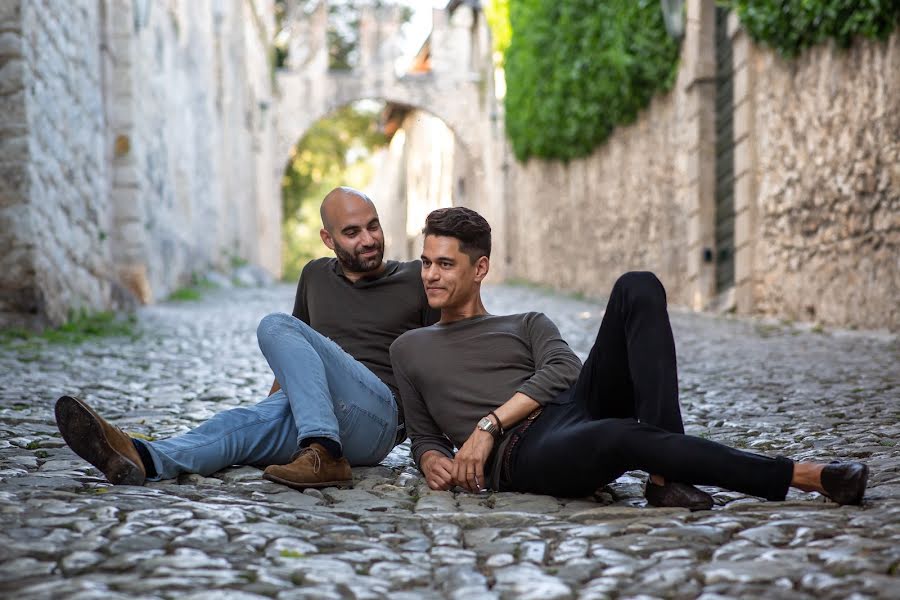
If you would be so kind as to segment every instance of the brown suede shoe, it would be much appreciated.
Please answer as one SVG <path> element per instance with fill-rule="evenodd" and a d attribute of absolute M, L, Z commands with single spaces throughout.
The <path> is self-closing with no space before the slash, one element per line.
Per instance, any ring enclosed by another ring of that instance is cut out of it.
<path fill-rule="evenodd" d="M 346 458 L 335 459 L 324 447 L 317 443 L 313 443 L 302 449 L 293 461 L 286 465 L 271 465 L 265 469 L 263 477 L 268 480 L 297 489 L 348 486 L 352 485 L 352 474 L 350 465 Z"/>
<path fill-rule="evenodd" d="M 95 412 L 83 401 L 71 396 L 62 396 L 57 401 L 55 411 L 57 425 L 65 441 L 74 452 L 100 470 L 113 485 L 143 485 L 146 475 L 141 459 L 129 436 L 120 429 L 108 423 Z"/>
<path fill-rule="evenodd" d="M 692 511 L 712 509 L 713 504 L 713 497 L 691 485 L 678 482 L 667 482 L 662 487 L 648 480 L 645 489 L 645 496 L 649 504 L 656 507 L 678 507 L 687 508 Z"/>

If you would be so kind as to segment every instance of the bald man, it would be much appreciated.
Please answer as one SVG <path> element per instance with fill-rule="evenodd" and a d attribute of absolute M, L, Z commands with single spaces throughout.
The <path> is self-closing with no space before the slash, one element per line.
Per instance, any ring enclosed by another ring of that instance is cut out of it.
<path fill-rule="evenodd" d="M 132 438 L 100 417 L 84 400 L 63 395 L 56 403 L 56 421 L 65 441 L 80 456 L 98 468 L 112 484 L 141 485 L 147 480 L 171 479 L 184 472 L 207 475 L 234 464 L 266 467 L 262 477 L 297 489 L 352 485 L 351 465 L 377 465 L 406 434 L 388 348 L 401 333 L 436 322 L 440 312 L 429 308 L 420 275 L 421 262 L 383 261 L 384 237 L 374 203 L 364 194 L 346 186 L 330 191 L 321 204 L 321 240 L 336 256 L 313 260 L 304 267 L 299 281 L 292 315 L 277 313 L 264 317 L 257 328 L 258 343 L 276 378 L 268 397 L 258 404 L 224 411 L 187 433 L 165 440 L 149 442 Z"/>

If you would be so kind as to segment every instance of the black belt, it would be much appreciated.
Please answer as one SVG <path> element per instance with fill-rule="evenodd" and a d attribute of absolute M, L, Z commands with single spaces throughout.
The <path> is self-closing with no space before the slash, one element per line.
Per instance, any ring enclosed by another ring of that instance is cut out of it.
<path fill-rule="evenodd" d="M 395 446 L 404 442 L 407 436 L 407 432 L 405 422 L 405 417 L 402 405 L 397 396 L 392 394 L 398 411 L 397 417 L 398 423 L 395 439 Z"/>
<path fill-rule="evenodd" d="M 536 409 L 528 415 L 525 423 L 510 434 L 510 440 L 505 449 L 501 462 L 501 467 L 500 480 L 502 488 L 507 488 L 510 481 L 511 473 L 510 473 L 512 457 L 513 452 L 529 427 L 532 425 L 542 412 L 543 407 Z"/>
<path fill-rule="evenodd" d="M 395 446 L 400 444 L 406 440 L 407 436 L 407 432 L 406 428 L 405 423 L 401 423 L 397 429 L 395 441 Z"/>

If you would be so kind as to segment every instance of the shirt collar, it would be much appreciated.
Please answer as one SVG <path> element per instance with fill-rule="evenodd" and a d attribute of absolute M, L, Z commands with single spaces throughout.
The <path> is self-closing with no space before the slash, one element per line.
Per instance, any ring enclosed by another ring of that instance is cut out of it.
<path fill-rule="evenodd" d="M 339 277 L 355 286 L 362 286 L 379 280 L 392 274 L 397 271 L 400 265 L 399 261 L 389 260 L 384 260 L 385 268 L 380 274 L 373 276 L 363 276 L 355 282 L 351 282 L 345 275 L 340 261 L 335 258 L 333 260 L 333 270 Z"/>

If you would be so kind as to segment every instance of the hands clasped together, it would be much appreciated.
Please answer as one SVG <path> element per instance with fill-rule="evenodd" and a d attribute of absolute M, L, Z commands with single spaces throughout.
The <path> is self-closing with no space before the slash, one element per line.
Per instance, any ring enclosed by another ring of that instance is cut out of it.
<path fill-rule="evenodd" d="M 431 450 L 424 453 L 421 459 L 420 464 L 427 483 L 431 489 L 445 491 L 456 485 L 464 488 L 470 492 L 477 493 L 486 489 L 484 470 L 485 464 L 492 451 L 495 441 L 494 437 L 486 431 L 476 428 L 452 459 L 437 451 Z"/>

